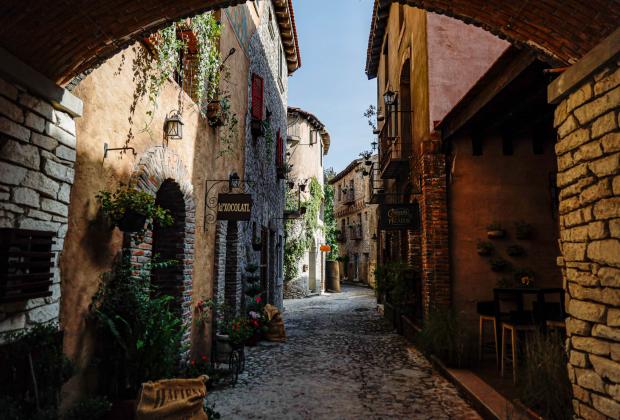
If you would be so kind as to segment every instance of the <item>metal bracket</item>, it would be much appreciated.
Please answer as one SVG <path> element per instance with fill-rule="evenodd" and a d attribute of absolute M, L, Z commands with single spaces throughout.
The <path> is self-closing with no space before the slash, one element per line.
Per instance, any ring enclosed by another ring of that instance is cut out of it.
<path fill-rule="evenodd" d="M 204 216 L 203 231 L 206 232 L 208 224 L 214 224 L 217 220 L 217 211 L 218 197 L 219 193 L 227 192 L 232 193 L 235 189 L 239 191 L 239 193 L 250 193 L 250 192 L 255 184 L 255 181 L 239 180 L 239 187 L 235 188 L 230 188 L 229 179 L 209 179 L 205 181 L 205 207 Z"/>
<path fill-rule="evenodd" d="M 123 150 L 121 151 L 131 150 L 134 157 L 137 156 L 137 153 L 133 147 L 125 146 L 126 147 L 116 148 L 109 148 L 108 143 L 104 143 L 104 152 L 103 159 L 105 160 L 107 157 L 109 151 L 116 151 Z"/>

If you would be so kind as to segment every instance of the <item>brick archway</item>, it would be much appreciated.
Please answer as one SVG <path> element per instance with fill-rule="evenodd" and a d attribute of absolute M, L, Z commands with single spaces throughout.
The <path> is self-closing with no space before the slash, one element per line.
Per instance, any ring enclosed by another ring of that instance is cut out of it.
<path fill-rule="evenodd" d="M 161 147 L 155 147 L 146 151 L 135 167 L 131 179 L 131 184 L 155 197 L 158 204 L 172 212 L 175 222 L 170 229 L 159 229 L 154 232 L 147 232 L 142 242 L 138 243 L 133 236 L 126 237 L 127 249 L 131 254 L 132 265 L 140 266 L 151 261 L 153 254 L 160 253 L 162 259 L 175 259 L 180 261 L 182 265 L 166 270 L 152 273 L 154 283 L 163 292 L 177 298 L 179 304 L 177 308 L 186 328 L 184 343 L 188 343 L 192 316 L 191 306 L 193 285 L 192 280 L 194 253 L 195 215 L 195 202 L 193 196 L 193 188 L 190 175 L 179 156 L 169 149 Z"/>

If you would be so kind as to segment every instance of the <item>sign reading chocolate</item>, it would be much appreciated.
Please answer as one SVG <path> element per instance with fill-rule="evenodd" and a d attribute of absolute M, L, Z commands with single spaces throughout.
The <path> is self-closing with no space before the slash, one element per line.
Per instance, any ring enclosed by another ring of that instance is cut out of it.
<path fill-rule="evenodd" d="M 380 215 L 379 228 L 382 230 L 398 230 L 402 229 L 415 230 L 420 230 L 420 221 L 419 208 L 417 203 L 407 204 L 385 205 L 380 207 L 381 211 Z"/>
<path fill-rule="evenodd" d="M 253 202 L 252 198 L 250 194 L 218 194 L 217 215 L 217 220 L 238 221 L 250 221 Z"/>

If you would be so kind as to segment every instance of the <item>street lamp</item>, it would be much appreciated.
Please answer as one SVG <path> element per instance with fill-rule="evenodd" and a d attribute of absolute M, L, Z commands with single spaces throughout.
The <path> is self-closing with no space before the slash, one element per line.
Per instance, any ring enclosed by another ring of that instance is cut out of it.
<path fill-rule="evenodd" d="M 378 144 L 377 141 L 373 140 L 371 143 L 372 150 L 375 151 L 377 147 Z"/>
<path fill-rule="evenodd" d="M 396 98 L 396 93 L 390 90 L 389 90 L 385 92 L 383 98 L 384 98 L 384 102 L 386 106 L 390 106 L 394 105 Z"/>
<path fill-rule="evenodd" d="M 235 188 L 239 188 L 240 184 L 240 178 L 236 172 L 234 172 L 230 174 L 229 179 L 229 190 L 231 191 Z"/>
<path fill-rule="evenodd" d="M 182 140 L 183 136 L 182 133 L 182 129 L 183 123 L 181 119 L 178 111 L 172 111 L 166 118 L 164 124 L 164 135 L 167 140 L 174 139 Z"/>

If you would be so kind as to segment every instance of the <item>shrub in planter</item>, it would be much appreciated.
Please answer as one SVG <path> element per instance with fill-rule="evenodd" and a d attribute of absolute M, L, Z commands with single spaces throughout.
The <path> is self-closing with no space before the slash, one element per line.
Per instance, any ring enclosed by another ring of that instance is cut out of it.
<path fill-rule="evenodd" d="M 143 231 L 147 222 L 150 224 L 155 223 L 164 227 L 172 225 L 174 221 L 169 211 L 155 204 L 155 197 L 145 192 L 128 187 L 121 187 L 114 192 L 100 191 L 96 198 L 100 201 L 102 210 L 109 218 L 113 225 L 117 226 L 122 230 L 126 232 L 139 232 Z"/>
<path fill-rule="evenodd" d="M 492 243 L 488 241 L 478 241 L 477 246 L 477 251 L 479 255 L 483 255 L 484 256 L 492 254 L 494 250 L 494 247 Z"/>
<path fill-rule="evenodd" d="M 516 222 L 515 223 L 515 235 L 517 239 L 521 240 L 525 240 L 530 239 L 533 233 L 533 226 L 523 221 L 518 221 Z"/>
<path fill-rule="evenodd" d="M 502 227 L 502 225 L 498 222 L 494 222 L 488 225 L 487 226 L 487 236 L 492 239 L 496 239 L 503 238 L 505 235 L 505 231 Z"/>
<path fill-rule="evenodd" d="M 494 257 L 489 260 L 489 263 L 491 267 L 492 271 L 497 272 L 511 271 L 511 266 L 510 262 L 501 257 Z"/>
<path fill-rule="evenodd" d="M 506 248 L 507 255 L 514 257 L 518 257 L 526 255 L 526 250 L 522 247 L 519 245 L 514 244 L 509 246 Z"/>

